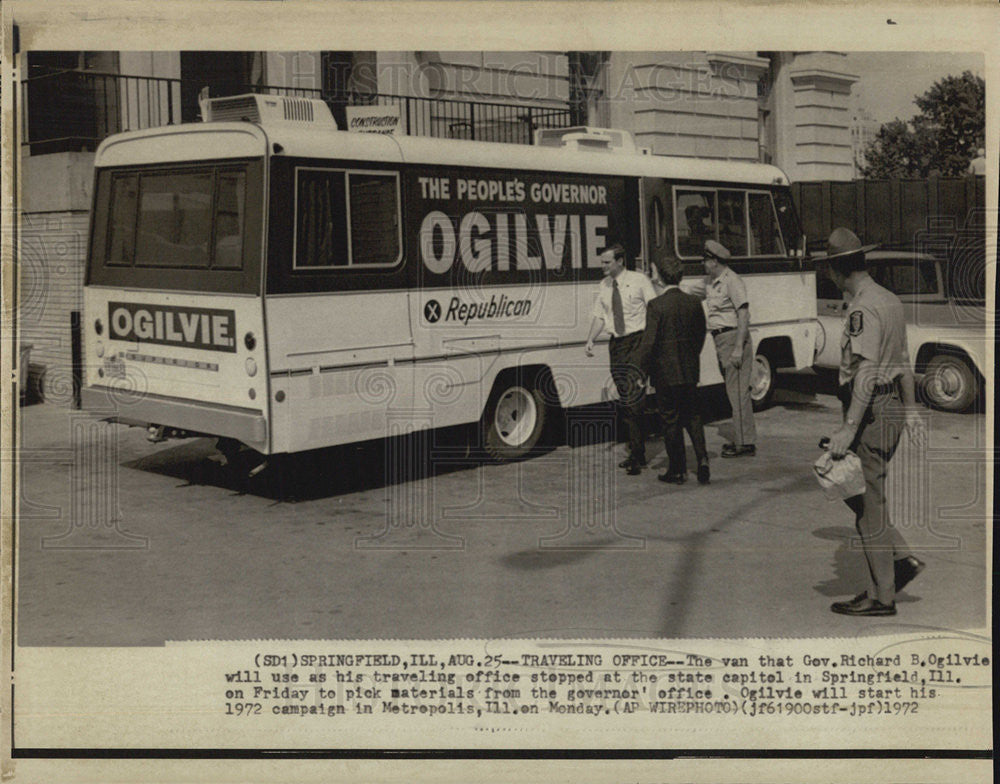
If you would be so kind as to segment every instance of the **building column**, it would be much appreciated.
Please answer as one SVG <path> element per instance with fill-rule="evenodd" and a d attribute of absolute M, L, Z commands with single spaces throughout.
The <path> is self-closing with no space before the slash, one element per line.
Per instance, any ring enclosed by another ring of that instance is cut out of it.
<path fill-rule="evenodd" d="M 766 108 L 774 115 L 773 134 L 773 162 L 785 171 L 792 181 L 851 180 L 854 174 L 851 129 L 850 95 L 852 86 L 860 77 L 846 72 L 846 55 L 834 52 L 802 52 L 772 54 L 772 78 Z"/>

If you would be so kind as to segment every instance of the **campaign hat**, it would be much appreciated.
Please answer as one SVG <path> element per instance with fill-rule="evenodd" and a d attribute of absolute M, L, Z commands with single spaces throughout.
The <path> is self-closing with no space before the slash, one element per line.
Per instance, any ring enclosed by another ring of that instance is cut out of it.
<path fill-rule="evenodd" d="M 827 242 L 827 251 L 826 260 L 858 254 L 864 254 L 876 248 L 878 244 L 863 245 L 857 235 L 849 229 L 842 227 L 837 227 L 830 235 Z"/>

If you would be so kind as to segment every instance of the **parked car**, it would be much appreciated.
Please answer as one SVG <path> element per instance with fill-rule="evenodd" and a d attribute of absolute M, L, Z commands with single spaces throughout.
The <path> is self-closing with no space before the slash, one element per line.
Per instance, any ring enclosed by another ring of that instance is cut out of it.
<path fill-rule="evenodd" d="M 971 407 L 983 390 L 988 342 L 992 337 L 986 330 L 985 306 L 958 305 L 945 295 L 943 270 L 940 263 L 931 255 L 897 251 L 874 251 L 866 254 L 872 278 L 901 297 L 907 320 L 907 340 L 920 392 L 928 403 L 945 410 L 961 411 Z M 814 366 L 818 369 L 837 369 L 840 363 L 840 340 L 848 302 L 829 278 L 817 273 L 817 310 L 819 325 Z"/>

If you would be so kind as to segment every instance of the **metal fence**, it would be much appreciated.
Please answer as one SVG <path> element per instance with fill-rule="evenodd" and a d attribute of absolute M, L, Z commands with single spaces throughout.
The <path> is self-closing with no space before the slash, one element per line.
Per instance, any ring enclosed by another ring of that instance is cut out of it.
<path fill-rule="evenodd" d="M 62 71 L 30 78 L 23 82 L 23 139 L 33 154 L 63 151 L 93 150 L 106 136 L 125 130 L 135 130 L 197 120 L 198 113 L 197 97 L 202 86 L 176 78 L 135 76 L 83 71 Z M 566 127 L 578 123 L 567 103 L 553 106 L 456 100 L 372 93 L 353 92 L 326 99 L 341 127 L 345 127 L 346 107 L 362 105 L 395 106 L 400 111 L 400 126 L 408 135 L 527 144 L 532 144 L 535 129 Z M 241 85 L 230 94 L 253 92 L 276 95 L 317 98 L 325 98 L 319 89 L 262 85 Z"/>
<path fill-rule="evenodd" d="M 532 144 L 535 130 L 541 128 L 559 128 L 572 126 L 574 118 L 568 105 L 551 107 L 522 104 L 510 104 L 416 97 L 386 94 L 351 93 L 347 95 L 341 105 L 376 105 L 397 107 L 400 113 L 400 124 L 407 135 L 522 144 Z M 338 107 L 334 102 L 335 116 Z"/>
<path fill-rule="evenodd" d="M 179 79 L 134 76 L 78 71 L 61 71 L 30 78 L 23 82 L 23 113 L 22 140 L 31 147 L 32 153 L 78 150 L 93 150 L 99 142 L 109 135 L 123 130 L 156 127 L 180 121 L 181 83 Z"/>

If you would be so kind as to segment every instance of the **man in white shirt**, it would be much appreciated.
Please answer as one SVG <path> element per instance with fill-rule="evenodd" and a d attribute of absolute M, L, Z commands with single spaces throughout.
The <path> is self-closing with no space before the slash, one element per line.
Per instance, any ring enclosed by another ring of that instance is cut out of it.
<path fill-rule="evenodd" d="M 626 251 L 619 243 L 603 251 L 600 257 L 604 274 L 593 309 L 593 318 L 585 349 L 587 356 L 593 356 L 594 339 L 606 328 L 611 335 L 609 350 L 611 374 L 618 391 L 628 435 L 628 456 L 619 465 L 630 475 L 638 475 L 646 462 L 644 439 L 639 420 L 646 391 L 645 378 L 640 368 L 637 355 L 646 322 L 646 306 L 657 294 L 649 278 L 642 273 L 625 269 Z"/>

